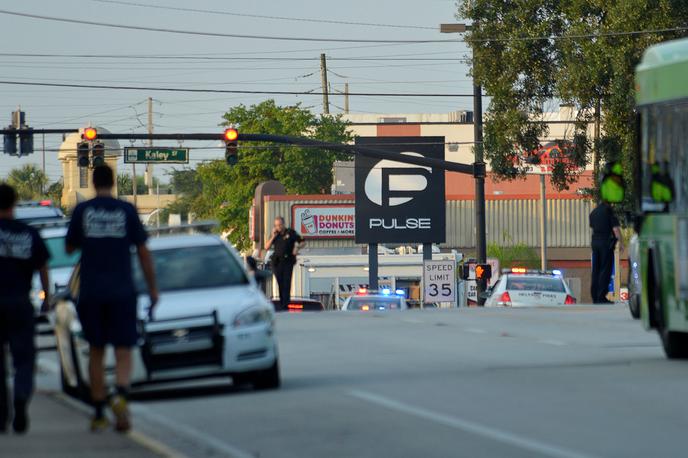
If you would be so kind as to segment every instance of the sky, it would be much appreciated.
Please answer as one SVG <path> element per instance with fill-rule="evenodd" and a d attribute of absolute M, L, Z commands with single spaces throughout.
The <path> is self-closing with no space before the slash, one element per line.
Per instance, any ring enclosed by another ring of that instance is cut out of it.
<path fill-rule="evenodd" d="M 102 126 L 113 132 L 145 132 L 147 96 L 153 97 L 154 132 L 218 132 L 222 114 L 237 104 L 251 105 L 272 98 L 282 105 L 299 103 L 319 114 L 322 110 L 319 57 L 324 52 L 328 59 L 328 79 L 333 91 L 340 91 L 348 81 L 351 92 L 471 93 L 471 83 L 464 58 L 470 53 L 461 41 L 418 44 L 398 43 L 393 44 L 274 40 L 188 35 L 93 26 L 0 14 L 0 27 L 5 38 L 0 46 L 0 81 L 13 81 L 207 89 L 313 91 L 314 95 L 215 94 L 24 86 L 0 84 L 0 119 L 3 125 L 9 124 L 11 112 L 21 105 L 30 126 L 36 128 L 79 128 L 89 124 Z M 335 0 L 258 0 L 254 1 L 206 0 L 24 0 L 20 2 L 2 2 L 0 10 L 69 19 L 210 33 L 339 39 L 392 40 L 459 40 L 459 35 L 439 34 L 439 23 L 456 22 L 456 0 Z M 471 108 L 471 98 L 350 97 L 350 113 L 443 113 Z M 30 163 L 41 164 L 41 137 L 34 138 L 35 154 L 17 159 L 4 154 L 0 163 L 0 178 L 19 165 Z M 46 136 L 46 169 L 51 182 L 62 177 L 55 150 L 61 142 L 61 136 Z M 192 150 L 192 166 L 199 161 L 223 157 L 221 149 Z M 340 113 L 344 104 L 342 96 L 330 96 L 331 112 Z M 207 10 L 215 13 L 152 8 L 146 6 Z M 310 21 L 366 22 L 378 25 L 360 25 Z M 211 142 L 198 142 L 188 146 L 217 146 Z M 166 182 L 163 168 L 155 172 Z M 67 57 L 63 55 L 92 55 L 98 57 Z M 382 24 L 406 27 L 386 27 Z"/>

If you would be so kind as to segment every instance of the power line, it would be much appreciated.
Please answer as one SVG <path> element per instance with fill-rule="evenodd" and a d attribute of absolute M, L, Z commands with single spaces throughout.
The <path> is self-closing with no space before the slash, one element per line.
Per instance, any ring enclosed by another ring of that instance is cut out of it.
<path fill-rule="evenodd" d="M 214 32 L 206 32 L 154 27 L 128 25 L 84 20 L 59 17 L 49 16 L 5 10 L 0 10 L 0 14 L 29 18 L 47 21 L 69 23 L 121 29 L 178 34 L 224 38 L 237 38 L 266 40 L 289 41 L 328 42 L 355 43 L 384 43 L 388 44 L 399 43 L 457 43 L 461 41 L 456 39 L 410 40 L 390 40 L 368 39 L 346 39 L 330 38 L 308 37 L 294 37 L 259 35 L 233 34 Z"/>
<path fill-rule="evenodd" d="M 269 91 L 247 90 L 205 89 L 186 88 L 154 87 L 132 86 L 120 86 L 85 84 L 79 84 L 40 82 L 14 81 L 1 80 L 0 85 L 17 85 L 22 86 L 55 87 L 93 89 L 124 90 L 151 91 L 182 92 L 205 93 L 251 94 L 270 95 L 314 95 L 321 96 L 323 93 L 315 93 L 311 91 Z M 400 97 L 473 97 L 473 94 L 445 93 L 369 93 L 359 92 L 348 94 L 352 96 Z M 335 92 L 328 92 L 327 95 L 340 95 Z"/>
<path fill-rule="evenodd" d="M 626 36 L 650 34 L 660 34 L 684 31 L 688 30 L 688 26 L 680 27 L 656 29 L 648 29 L 629 31 L 616 31 L 595 33 L 583 34 L 553 35 L 546 36 L 526 37 L 503 37 L 481 38 L 472 38 L 464 40 L 468 43 L 501 42 L 528 41 L 561 40 L 570 39 L 574 40 L 579 39 L 598 38 L 620 36 Z"/>
<path fill-rule="evenodd" d="M 148 8 L 166 10 L 231 16 L 242 17 L 303 22 L 322 23 L 345 25 L 380 27 L 410 29 L 437 30 L 437 27 L 378 23 L 372 23 L 356 21 L 348 21 L 324 19 L 308 18 L 291 17 L 264 15 L 241 13 L 214 10 L 191 8 L 187 8 L 146 4 L 133 2 L 113 0 L 91 0 L 95 2 Z"/>
<path fill-rule="evenodd" d="M 157 55 L 135 54 L 80 54 L 58 53 L 30 53 L 8 52 L 0 52 L 0 56 L 5 57 L 21 57 L 50 58 L 91 59 L 129 59 L 152 60 L 162 60 L 166 61 L 173 60 L 210 61 L 318 61 L 320 57 L 293 57 L 289 56 L 265 57 L 223 56 L 176 55 Z M 349 61 L 449 61 L 453 62 L 464 59 L 453 57 L 434 58 L 430 57 L 421 57 L 361 56 L 357 57 L 353 56 L 345 57 L 328 56 L 328 60 Z"/>

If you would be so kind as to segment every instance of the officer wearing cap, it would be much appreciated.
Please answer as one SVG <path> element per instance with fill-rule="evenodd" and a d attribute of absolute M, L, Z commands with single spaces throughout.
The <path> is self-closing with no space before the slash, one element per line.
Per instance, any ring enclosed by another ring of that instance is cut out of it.
<path fill-rule="evenodd" d="M 5 369 L 4 346 L 9 343 L 14 369 L 14 415 L 12 425 L 15 433 L 25 433 L 29 427 L 28 404 L 33 391 L 35 358 L 34 323 L 34 309 L 29 297 L 34 272 L 39 270 L 42 287 L 45 294 L 42 309 L 47 312 L 49 305 L 49 279 L 47 265 L 50 256 L 45 244 L 35 229 L 14 219 L 14 208 L 17 198 L 15 190 L 7 184 L 0 184 L 0 433 L 6 432 L 9 417 Z"/>

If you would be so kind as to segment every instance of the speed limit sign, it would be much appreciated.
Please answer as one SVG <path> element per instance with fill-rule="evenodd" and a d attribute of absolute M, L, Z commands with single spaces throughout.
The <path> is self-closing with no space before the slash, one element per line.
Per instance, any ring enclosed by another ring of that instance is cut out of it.
<path fill-rule="evenodd" d="M 423 264 L 424 298 L 424 303 L 455 302 L 456 298 L 456 262 L 453 260 L 425 260 Z"/>

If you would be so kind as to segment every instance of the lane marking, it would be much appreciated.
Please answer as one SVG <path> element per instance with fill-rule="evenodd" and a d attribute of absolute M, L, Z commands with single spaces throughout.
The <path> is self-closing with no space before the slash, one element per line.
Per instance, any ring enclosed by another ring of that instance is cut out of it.
<path fill-rule="evenodd" d="M 201 444 L 205 447 L 209 447 L 228 456 L 236 458 L 255 458 L 256 455 L 245 451 L 228 443 L 224 442 L 209 434 L 190 426 L 180 424 L 164 416 L 153 412 L 138 405 L 131 405 L 130 407 L 133 413 L 137 416 L 159 424 L 170 430 L 174 433 L 191 438 L 192 440 Z"/>
<path fill-rule="evenodd" d="M 563 346 L 567 345 L 566 342 L 565 342 L 558 340 L 549 339 L 546 339 L 542 340 L 538 340 L 538 343 L 546 344 L 550 345 L 559 346 Z"/>
<path fill-rule="evenodd" d="M 411 415 L 456 429 L 533 452 L 556 458 L 591 458 L 591 456 L 583 453 L 570 450 L 531 439 L 474 422 L 451 416 L 403 403 L 396 400 L 365 391 L 353 390 L 348 393 L 353 397 L 396 411 Z"/>

